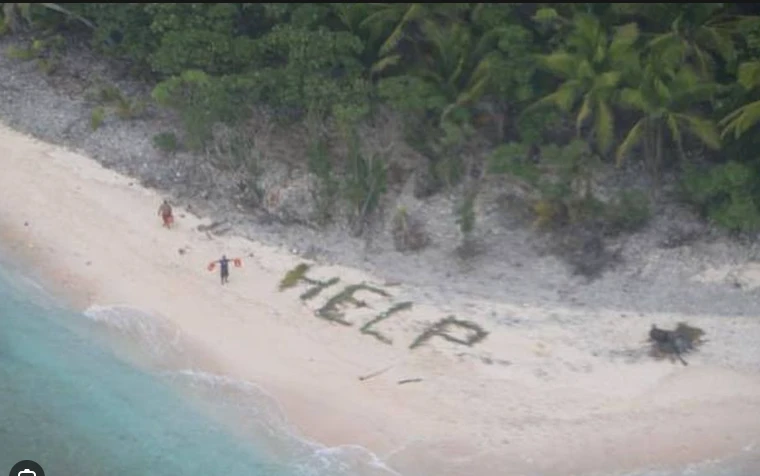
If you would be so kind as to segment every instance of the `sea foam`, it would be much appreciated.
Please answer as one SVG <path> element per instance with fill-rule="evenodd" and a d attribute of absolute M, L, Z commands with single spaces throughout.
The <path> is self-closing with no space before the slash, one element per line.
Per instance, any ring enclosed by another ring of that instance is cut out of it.
<path fill-rule="evenodd" d="M 153 373 L 169 384 L 201 411 L 222 422 L 239 438 L 246 440 L 298 476 L 402 476 L 386 465 L 376 454 L 359 445 L 344 445 L 329 447 L 303 437 L 287 418 L 281 406 L 272 395 L 253 382 L 237 380 L 209 369 L 209 359 L 199 347 L 184 336 L 180 329 L 167 320 L 131 306 L 121 305 L 93 305 L 83 313 L 90 321 L 91 329 L 109 342 L 116 354 Z"/>

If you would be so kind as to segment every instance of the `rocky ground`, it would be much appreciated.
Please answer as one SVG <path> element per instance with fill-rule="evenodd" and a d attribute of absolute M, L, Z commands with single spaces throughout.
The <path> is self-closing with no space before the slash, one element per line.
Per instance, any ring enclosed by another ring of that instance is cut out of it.
<path fill-rule="evenodd" d="M 313 179 L 304 172 L 305 149 L 296 136 L 288 137 L 264 119 L 252 122 L 252 151 L 261 153 L 255 187 L 232 172 L 222 172 L 210 166 L 206 157 L 182 152 L 167 154 L 155 149 L 152 138 L 159 132 L 178 130 L 173 114 L 150 107 L 140 118 L 124 120 L 109 112 L 99 128 L 93 129 L 94 92 L 104 84 L 117 86 L 130 97 L 149 94 L 149 88 L 126 79 L 125 68 L 96 58 L 82 49 L 69 50 L 53 75 L 42 72 L 38 62 L 11 59 L 7 53 L 14 40 L 2 39 L 0 43 L 0 120 L 14 128 L 85 153 L 99 160 L 103 165 L 134 177 L 144 184 L 164 191 L 172 200 L 216 221 L 227 222 L 229 230 L 256 240 L 282 246 L 317 261 L 362 268 L 389 281 L 403 283 L 415 300 L 445 307 L 454 293 L 466 299 L 479 299 L 580 309 L 608 308 L 630 313 L 667 312 L 708 315 L 751 315 L 756 310 L 756 283 L 741 271 L 760 256 L 757 244 L 734 240 L 703 223 L 685 208 L 673 203 L 658 204 L 653 221 L 642 231 L 607 244 L 620 252 L 621 262 L 593 281 L 574 275 L 566 263 L 535 246 L 543 240 L 534 232 L 520 225 L 504 199 L 504 188 L 489 188 L 482 194 L 478 206 L 476 241 L 478 252 L 465 258 L 458 251 L 462 239 L 452 212 L 456 204 L 455 197 L 443 194 L 419 201 L 411 191 L 413 178 L 386 198 L 386 219 L 381 218 L 363 238 L 353 238 L 345 225 L 318 227 L 297 223 L 314 214 Z M 400 253 L 394 249 L 389 216 L 400 203 L 423 222 L 432 244 L 419 253 Z M 146 220 L 154 219 L 155 210 L 145 210 Z M 729 273 L 712 272 L 718 267 L 731 267 Z"/>

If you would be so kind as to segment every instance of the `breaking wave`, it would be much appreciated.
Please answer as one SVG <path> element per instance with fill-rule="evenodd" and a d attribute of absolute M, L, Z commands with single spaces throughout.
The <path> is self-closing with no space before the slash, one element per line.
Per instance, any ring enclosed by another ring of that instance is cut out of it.
<path fill-rule="evenodd" d="M 252 382 L 236 380 L 220 374 L 216 369 L 212 358 L 183 335 L 179 329 L 167 320 L 128 306 L 116 305 L 110 306 L 94 305 L 83 313 L 89 319 L 91 331 L 106 339 L 116 354 L 159 377 L 202 412 L 223 423 L 236 438 L 247 441 L 293 475 L 304 476 L 402 476 L 386 465 L 376 454 L 358 445 L 325 446 L 303 437 L 287 419 L 278 402 L 261 387 Z"/>

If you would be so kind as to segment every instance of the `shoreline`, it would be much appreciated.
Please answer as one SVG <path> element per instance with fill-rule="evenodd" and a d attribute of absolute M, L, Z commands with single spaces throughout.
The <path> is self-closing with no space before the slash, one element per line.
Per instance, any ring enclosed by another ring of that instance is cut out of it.
<path fill-rule="evenodd" d="M 317 319 L 312 313 L 341 287 L 305 303 L 297 297 L 306 287 L 278 293 L 277 284 L 285 273 L 304 260 L 286 251 L 232 236 L 211 237 L 195 229 L 205 222 L 177 206 L 178 228 L 164 231 L 155 212 L 161 196 L 89 159 L 0 126 L 1 238 L 11 253 L 42 276 L 44 284 L 82 311 L 90 305 L 125 304 L 169 320 L 209 353 L 225 376 L 256 383 L 273 395 L 304 436 L 329 446 L 358 443 L 385 459 L 406 476 L 422 474 L 458 475 L 477 467 L 479 476 L 502 474 L 504 466 L 535 474 L 625 470 L 656 463 L 680 465 L 739 452 L 760 432 L 760 422 L 747 421 L 746 415 L 760 410 L 760 376 L 755 359 L 760 323 L 750 317 L 726 317 L 726 330 L 709 328 L 716 344 L 688 358 L 693 365 L 683 368 L 633 353 L 618 359 L 602 350 L 611 343 L 631 349 L 641 342 L 651 319 L 677 321 L 678 315 L 621 316 L 611 310 L 594 310 L 593 324 L 559 308 L 553 316 L 541 316 L 545 310 L 478 300 L 467 317 L 491 333 L 485 340 L 472 348 L 434 339 L 412 351 L 407 346 L 428 326 L 451 313 L 428 305 L 417 305 L 405 315 L 385 321 L 378 329 L 394 338 L 391 346 L 359 332 L 360 325 L 412 292 L 402 287 L 387 287 L 390 298 L 361 294 L 370 307 L 346 311 L 351 327 Z M 204 265 L 222 254 L 244 257 L 243 269 L 233 268 L 229 286 L 223 289 Z M 316 264 L 311 277 L 340 276 L 341 286 L 365 281 L 382 287 L 383 283 L 356 269 Z M 523 312 L 519 319 L 531 325 L 503 325 L 491 313 L 506 306 Z M 395 363 L 395 367 L 373 379 L 357 379 Z M 709 327 L 711 317 L 689 316 L 689 321 Z M 422 378 L 423 382 L 399 385 L 401 379 Z M 663 413 L 670 423 L 662 429 Z"/>

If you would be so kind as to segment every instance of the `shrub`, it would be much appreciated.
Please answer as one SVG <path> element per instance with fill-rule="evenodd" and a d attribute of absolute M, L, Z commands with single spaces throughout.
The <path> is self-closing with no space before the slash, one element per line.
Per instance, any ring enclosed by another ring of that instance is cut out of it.
<path fill-rule="evenodd" d="M 159 150 L 164 153 L 171 153 L 176 152 L 179 148 L 179 141 L 176 135 L 172 132 L 162 132 L 154 136 L 152 141 L 154 146 Z"/>
<path fill-rule="evenodd" d="M 417 251 L 426 247 L 430 242 L 429 237 L 424 228 L 423 222 L 416 217 L 411 215 L 404 206 L 397 208 L 392 221 L 392 233 L 394 246 L 397 251 Z"/>
<path fill-rule="evenodd" d="M 733 231 L 742 232 L 756 231 L 760 229 L 760 209 L 758 209 L 758 185 L 760 181 L 757 169 L 749 165 L 734 161 L 730 161 L 724 164 L 718 165 L 708 170 L 700 170 L 694 167 L 690 167 L 686 169 L 682 183 L 682 187 L 686 199 L 695 206 L 701 214 L 721 226 Z"/>

